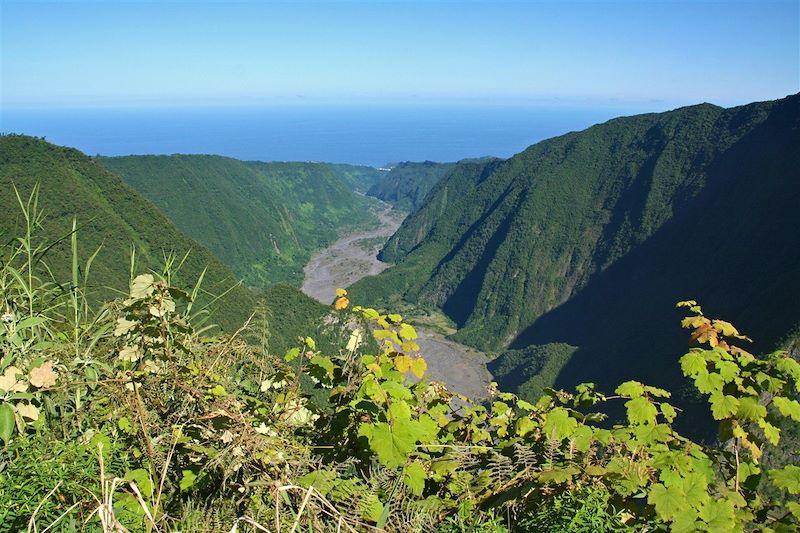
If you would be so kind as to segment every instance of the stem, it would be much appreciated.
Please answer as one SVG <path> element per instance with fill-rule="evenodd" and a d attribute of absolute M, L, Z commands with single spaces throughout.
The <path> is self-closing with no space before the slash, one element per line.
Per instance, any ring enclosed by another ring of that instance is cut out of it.
<path fill-rule="evenodd" d="M 735 482 L 735 490 L 738 494 L 739 491 L 740 475 L 740 470 L 739 447 L 739 440 L 737 437 L 734 447 L 735 459 L 736 463 Z"/>

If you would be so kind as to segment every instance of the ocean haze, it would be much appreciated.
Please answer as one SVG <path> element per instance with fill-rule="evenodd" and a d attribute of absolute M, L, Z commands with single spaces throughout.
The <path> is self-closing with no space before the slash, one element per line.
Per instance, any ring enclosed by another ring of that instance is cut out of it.
<path fill-rule="evenodd" d="M 397 161 L 456 161 L 464 158 L 486 156 L 508 157 L 541 140 L 575 130 L 622 115 L 661 110 L 638 107 L 442 105 L 288 105 L 267 107 L 31 110 L 4 110 L 0 116 L 0 132 L 20 133 L 43 137 L 53 143 L 75 147 L 91 155 L 109 155 L 195 153 L 223 155 L 245 160 L 282 161 L 324 161 L 378 166 Z"/>

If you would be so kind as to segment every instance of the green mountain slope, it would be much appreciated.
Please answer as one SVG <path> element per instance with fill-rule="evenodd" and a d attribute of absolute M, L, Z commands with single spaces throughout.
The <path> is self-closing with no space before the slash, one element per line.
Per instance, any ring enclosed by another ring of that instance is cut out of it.
<path fill-rule="evenodd" d="M 385 171 L 381 171 L 376 168 L 367 166 L 343 164 L 332 164 L 328 164 L 334 175 L 352 191 L 364 194 L 385 175 Z"/>
<path fill-rule="evenodd" d="M 313 251 L 329 244 L 348 226 L 362 225 L 371 221 L 365 198 L 351 192 L 338 180 L 329 166 L 321 163 L 277 163 L 245 162 L 225 157 L 200 155 L 174 155 L 170 156 L 136 156 L 99 158 L 100 162 L 146 196 L 183 231 L 205 245 L 250 286 L 264 287 L 276 282 L 287 282 L 299 286 L 303 277 L 302 269 Z"/>
<path fill-rule="evenodd" d="M 441 179 L 453 168 L 454 164 L 450 163 L 438 163 L 426 161 L 421 163 L 411 162 L 402 162 L 391 168 L 390 172 L 383 172 L 383 177 L 368 189 L 367 194 L 393 204 L 399 209 L 407 211 L 415 210 L 434 186 Z"/>
<path fill-rule="evenodd" d="M 27 198 L 36 182 L 40 182 L 39 204 L 47 215 L 42 237 L 48 242 L 53 242 L 69 234 L 73 217 L 77 218 L 79 227 L 78 238 L 81 257 L 83 262 L 100 246 L 100 252 L 91 269 L 89 283 L 94 287 L 97 300 L 115 294 L 106 288 L 126 291 L 130 275 L 130 253 L 132 244 L 136 248 L 137 270 L 158 269 L 162 266 L 165 254 L 174 253 L 180 256 L 192 250 L 177 279 L 193 285 L 204 268 L 208 268 L 204 287 L 212 293 L 220 294 L 238 282 L 234 274 L 205 248 L 178 230 L 155 206 L 120 179 L 77 150 L 56 146 L 39 139 L 25 136 L 8 135 L 0 137 L 0 186 L 5 192 L 0 197 L 0 233 L 4 241 L 10 236 L 19 234 L 21 215 L 13 189 L 15 185 L 23 198 Z M 242 324 L 255 305 L 255 297 L 240 285 L 220 301 L 213 320 L 230 329 Z M 69 243 L 69 239 L 49 250 L 46 260 L 56 277 L 68 287 L 71 269 Z"/>
<path fill-rule="evenodd" d="M 696 298 L 714 315 L 727 317 L 767 348 L 782 339 L 800 319 L 800 209 L 800 95 L 777 101 L 726 109 L 706 104 L 663 113 L 622 118 L 536 144 L 509 160 L 460 165 L 436 187 L 419 210 L 411 215 L 383 250 L 383 258 L 398 263 L 376 278 L 363 280 L 350 290 L 355 300 L 374 301 L 382 286 L 392 292 L 383 301 L 402 299 L 424 306 L 438 306 L 460 326 L 456 339 L 489 350 L 513 349 L 494 365 L 500 379 L 520 388 L 519 377 L 531 364 L 524 348 L 535 346 L 538 363 L 560 387 L 588 380 L 608 386 L 630 377 L 668 385 L 677 379 L 671 356 L 684 345 L 674 324 L 678 313 L 669 311 L 677 299 Z M 557 365 L 545 364 L 550 345 Z M 576 349 L 565 359 L 564 344 Z"/>

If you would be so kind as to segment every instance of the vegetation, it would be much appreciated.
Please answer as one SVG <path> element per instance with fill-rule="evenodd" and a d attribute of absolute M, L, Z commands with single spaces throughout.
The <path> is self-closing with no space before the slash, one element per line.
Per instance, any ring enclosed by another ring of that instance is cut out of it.
<path fill-rule="evenodd" d="M 676 318 L 669 305 L 676 295 L 695 294 L 717 313 L 747 327 L 761 350 L 771 350 L 796 328 L 800 314 L 800 233 L 789 230 L 800 225 L 800 189 L 797 171 L 800 166 L 800 96 L 726 109 L 707 104 L 619 119 L 542 142 L 505 161 L 484 160 L 461 163 L 433 188 L 423 205 L 409 216 L 383 249 L 381 258 L 397 264 L 374 278 L 366 278 L 349 289 L 357 299 L 392 308 L 403 300 L 423 308 L 441 308 L 460 328 L 454 339 L 502 355 L 494 370 L 501 372 L 501 385 L 520 392 L 549 386 L 568 387 L 590 380 L 607 389 L 621 381 L 635 379 L 678 390 L 686 407 L 697 400 L 690 391 L 679 389 L 682 380 L 671 355 L 683 342 L 670 326 Z M 532 376 L 542 368 L 536 383 L 519 382 L 519 376 Z M 567 359 L 557 347 L 565 345 L 577 348 Z"/>
<path fill-rule="evenodd" d="M 314 251 L 330 244 L 348 228 L 374 223 L 364 197 L 353 194 L 335 175 L 330 165 L 319 163 L 280 163 L 244 162 L 220 156 L 188 155 L 138 156 L 98 158 L 99 162 L 147 197 L 183 231 L 207 247 L 236 273 L 250 287 L 265 287 L 278 282 L 301 285 L 303 277 L 303 268 Z M 362 167 L 348 167 L 352 175 Z"/>
<path fill-rule="evenodd" d="M 270 340 L 256 316 L 233 335 L 208 337 L 195 304 L 201 285 L 183 291 L 172 268 L 134 276 L 125 295 L 100 307 L 89 306 L 79 271 L 77 237 L 70 238 L 73 287 L 64 292 L 53 279 L 40 275 L 38 224 L 28 223 L 21 234 L 1 249 L 0 278 L 3 310 L 0 337 L 0 530 L 189 531 L 523 531 L 535 529 L 570 531 L 793 531 L 799 526 L 800 505 L 788 498 L 800 495 L 800 467 L 763 468 L 762 453 L 780 443 L 779 419 L 800 420 L 800 404 L 792 396 L 800 385 L 800 364 L 781 351 L 758 358 L 743 348 L 749 340 L 728 322 L 707 318 L 695 301 L 680 302 L 694 346 L 679 360 L 682 372 L 708 401 L 720 431 L 720 446 L 705 446 L 679 434 L 672 423 L 681 416 L 665 390 L 628 380 L 606 395 L 593 384 L 579 385 L 573 392 L 550 390 L 533 404 L 494 388 L 484 406 L 425 379 L 426 362 L 418 353 L 414 328 L 395 315 L 351 305 L 346 291 L 339 289 L 330 324 L 339 324 L 340 348 L 327 352 L 310 337 L 303 337 L 281 358 L 264 342 L 244 343 L 242 335 Z M 603 412 L 614 403 L 623 405 L 625 422 L 609 426 Z M 37 221 L 34 201 L 22 203 L 26 221 Z M 377 343 L 371 347 L 362 340 L 370 331 Z M 757 492 L 762 481 L 772 490 Z"/>
<path fill-rule="evenodd" d="M 397 209 L 405 211 L 414 211 L 419 207 L 426 196 L 439 180 L 443 178 L 453 167 L 453 163 L 437 163 L 426 161 L 421 163 L 409 162 L 403 162 L 393 166 L 389 172 L 384 172 L 384 176 L 368 189 L 367 194 L 393 204 Z"/>
<path fill-rule="evenodd" d="M 352 191 L 364 194 L 376 183 L 383 178 L 385 172 L 377 169 L 373 167 L 356 165 L 330 163 L 328 164 L 336 178 L 343 183 Z"/>
<path fill-rule="evenodd" d="M 222 295 L 212 306 L 218 308 L 217 323 L 232 332 L 239 327 L 251 312 L 256 300 L 251 292 L 238 285 L 236 276 L 204 247 L 182 233 L 151 203 L 115 175 L 110 173 L 77 150 L 56 146 L 36 138 L 18 135 L 0 135 L 0 187 L 4 192 L 0 197 L 0 240 L 4 243 L 12 242 L 16 235 L 25 235 L 28 222 L 20 211 L 15 189 L 25 201 L 37 190 L 37 201 L 46 208 L 37 212 L 40 236 L 46 247 L 47 263 L 54 281 L 66 294 L 73 283 L 70 238 L 74 219 L 79 222 L 77 229 L 81 234 L 81 255 L 95 259 L 82 267 L 78 275 L 80 283 L 88 283 L 86 296 L 90 302 L 101 302 L 126 290 L 131 273 L 131 260 L 135 260 L 136 268 L 142 271 L 161 268 L 167 256 L 173 256 L 182 264 L 176 282 L 189 285 L 203 275 L 203 292 Z M 199 299 L 204 307 L 216 298 L 200 294 Z"/>

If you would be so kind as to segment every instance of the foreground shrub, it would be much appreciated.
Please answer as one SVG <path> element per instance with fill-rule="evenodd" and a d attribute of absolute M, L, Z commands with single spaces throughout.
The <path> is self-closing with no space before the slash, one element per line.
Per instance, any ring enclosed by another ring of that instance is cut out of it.
<path fill-rule="evenodd" d="M 763 450 L 781 445 L 780 419 L 800 421 L 797 398 L 800 364 L 782 352 L 757 357 L 741 347 L 749 340 L 727 322 L 707 318 L 695 302 L 682 302 L 693 346 L 679 361 L 684 373 L 707 399 L 720 429 L 720 445 L 710 446 L 688 440 L 672 427 L 679 414 L 667 391 L 630 380 L 608 395 L 585 383 L 571 392 L 550 390 L 535 404 L 492 388 L 488 402 L 478 403 L 426 379 L 426 362 L 419 354 L 415 330 L 402 316 L 350 305 L 346 291 L 340 290 L 329 320 L 342 326 L 341 349 L 323 353 L 312 338 L 302 337 L 282 358 L 243 341 L 250 324 L 232 336 L 211 336 L 195 329 L 197 287 L 187 292 L 172 286 L 172 262 L 162 271 L 134 276 L 127 295 L 95 312 L 81 304 L 78 275 L 69 290 L 54 281 L 40 281 L 42 251 L 28 235 L 4 252 L 0 281 L 4 309 L 0 351 L 0 495 L 4 530 L 58 528 L 141 531 L 247 529 L 278 531 L 496 531 L 555 530 L 790 531 L 797 528 L 800 507 L 793 499 L 800 491 L 800 466 L 762 470 Z M 606 418 L 606 407 L 622 403 L 627 419 L 614 423 Z M 376 338 L 378 351 L 363 342 L 367 334 Z M 774 492 L 757 490 L 765 482 Z"/>

